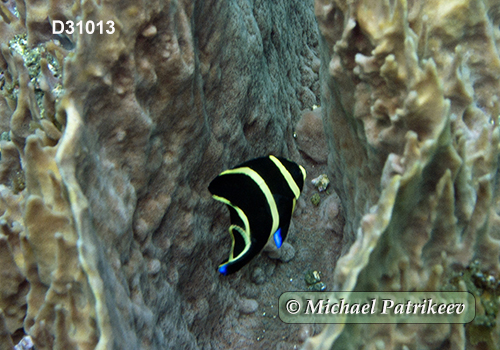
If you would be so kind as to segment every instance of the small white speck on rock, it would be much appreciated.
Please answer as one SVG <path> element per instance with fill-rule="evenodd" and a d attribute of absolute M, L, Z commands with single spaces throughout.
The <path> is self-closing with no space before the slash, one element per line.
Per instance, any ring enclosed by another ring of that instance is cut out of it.
<path fill-rule="evenodd" d="M 149 37 L 153 36 L 157 34 L 157 29 L 154 25 L 150 24 L 142 33 L 142 35 L 145 37 Z"/>
<path fill-rule="evenodd" d="M 122 142 L 125 139 L 126 135 L 126 131 L 125 131 L 122 129 L 118 129 L 116 132 L 116 138 L 118 142 Z"/>
<path fill-rule="evenodd" d="M 309 324 L 303 324 L 300 329 L 299 332 L 298 336 L 300 341 L 303 342 L 313 335 L 313 331 L 314 333 L 312 326 Z"/>
<path fill-rule="evenodd" d="M 161 262 L 157 259 L 153 259 L 148 262 L 148 274 L 153 275 L 158 273 L 161 269 Z"/>

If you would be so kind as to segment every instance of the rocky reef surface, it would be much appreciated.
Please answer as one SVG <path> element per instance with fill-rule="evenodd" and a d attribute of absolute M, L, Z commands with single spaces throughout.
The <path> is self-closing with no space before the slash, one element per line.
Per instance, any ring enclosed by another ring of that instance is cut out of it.
<path fill-rule="evenodd" d="M 11 1 L 0 4 L 2 92 L 0 103 L 1 162 L 0 307 L 0 349 L 10 349 L 27 333 L 37 349 L 192 349 L 295 348 L 314 331 L 284 324 L 277 317 L 277 300 L 282 291 L 307 288 L 303 276 L 308 269 L 333 270 L 341 233 L 338 196 L 323 193 L 323 204 L 316 208 L 306 200 L 317 189 L 307 184 L 287 241 L 281 250 L 264 253 L 237 275 L 223 277 L 216 270 L 229 252 L 228 215 L 226 207 L 213 201 L 206 187 L 220 171 L 253 157 L 274 154 L 287 157 L 305 165 L 314 177 L 326 171 L 325 147 L 315 148 L 306 135 L 323 136 L 322 145 L 326 145 L 321 118 L 315 115 L 316 123 L 295 128 L 305 113 L 320 102 L 318 29 L 312 1 L 279 1 L 275 2 L 170 1 L 142 3 L 134 1 L 107 2 L 81 1 Z M 75 32 L 54 34 L 51 26 L 58 21 L 74 21 Z M 92 35 L 76 25 L 80 19 L 85 26 L 91 20 L 97 30 Z M 318 262 L 315 246 L 327 243 L 322 253 L 325 264 Z M 305 144 L 300 154 L 293 134 Z M 104 30 L 114 33 L 97 33 L 100 20 Z M 323 283 L 333 283 L 329 276 Z"/>
<path fill-rule="evenodd" d="M 500 210 L 498 185 L 500 61 L 497 50 L 500 39 L 500 6 L 494 2 L 476 0 L 426 1 L 259 0 L 249 1 L 44 1 L 8 0 L 0 3 L 0 337 L 0 350 L 11 350 L 27 335 L 38 349 L 374 349 L 496 349 L 500 344 L 498 325 Z M 228 209 L 211 199 L 207 184 L 221 171 L 253 157 L 267 154 L 283 155 L 305 166 L 308 178 L 292 222 L 287 241 L 279 251 L 270 247 L 236 275 L 220 276 L 216 267 L 229 254 Z M 468 290 L 476 295 L 477 318 L 470 325 L 289 325 L 279 321 L 277 302 L 283 291 L 315 290 Z M 52 26 L 57 21 L 74 21 L 75 32 L 54 34 Z M 103 34 L 87 32 L 87 22 L 102 23 Z"/>

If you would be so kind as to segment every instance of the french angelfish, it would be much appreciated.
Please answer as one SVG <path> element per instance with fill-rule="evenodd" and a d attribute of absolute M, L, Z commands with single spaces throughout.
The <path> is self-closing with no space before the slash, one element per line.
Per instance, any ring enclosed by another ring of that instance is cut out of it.
<path fill-rule="evenodd" d="M 213 198 L 226 204 L 229 209 L 231 223 L 229 230 L 232 240 L 231 248 L 228 260 L 219 265 L 218 270 L 223 275 L 231 274 L 239 270 L 261 251 L 272 235 L 277 248 L 280 248 L 287 235 L 291 218 L 305 181 L 307 171 L 301 166 L 284 158 L 269 155 L 247 161 L 218 175 L 210 184 L 208 188 L 212 194 Z"/>

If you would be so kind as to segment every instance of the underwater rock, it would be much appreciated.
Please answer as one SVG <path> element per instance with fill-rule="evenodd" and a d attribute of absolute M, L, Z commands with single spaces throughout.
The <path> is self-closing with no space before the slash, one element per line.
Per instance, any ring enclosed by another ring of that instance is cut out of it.
<path fill-rule="evenodd" d="M 303 342 L 308 338 L 314 335 L 314 330 L 312 325 L 308 324 L 302 324 L 299 331 L 299 340 Z"/>
<path fill-rule="evenodd" d="M 326 285 L 322 280 L 321 282 L 322 275 L 320 271 L 314 270 L 309 270 L 305 272 L 304 281 L 306 282 L 307 288 L 308 290 L 313 291 L 322 291 L 326 290 Z"/>
<path fill-rule="evenodd" d="M 258 307 L 258 303 L 255 299 L 251 299 L 241 298 L 239 302 L 239 311 L 244 314 L 251 314 L 257 311 Z"/>
<path fill-rule="evenodd" d="M 290 243 L 286 242 L 284 242 L 281 247 L 281 248 L 278 249 L 274 249 L 268 252 L 268 256 L 273 259 L 278 259 L 283 262 L 288 262 L 294 258 L 295 254 L 295 249 Z"/>
<path fill-rule="evenodd" d="M 148 262 L 148 273 L 152 275 L 154 275 L 161 271 L 161 263 L 158 259 L 154 259 Z"/>
<path fill-rule="evenodd" d="M 311 111 L 306 111 L 302 112 L 302 117 L 297 124 L 295 132 L 296 134 L 296 141 L 299 149 L 312 159 L 318 163 L 326 163 L 328 156 L 328 148 L 321 114 L 323 109 L 319 107 Z"/>
<path fill-rule="evenodd" d="M 330 181 L 327 175 L 325 174 L 321 174 L 321 175 L 311 181 L 312 185 L 316 187 L 319 192 L 322 192 L 326 190 L 330 182 Z"/>
<path fill-rule="evenodd" d="M 288 262 L 292 260 L 294 258 L 295 254 L 295 249 L 290 243 L 286 242 L 284 242 L 281 248 L 280 257 L 279 259 L 283 262 Z"/>
<path fill-rule="evenodd" d="M 311 285 L 317 283 L 321 281 L 321 272 L 320 272 L 316 270 L 307 270 L 305 274 L 304 279 L 307 285 Z"/>
<path fill-rule="evenodd" d="M 313 291 L 317 291 L 317 292 L 321 291 L 325 291 L 327 287 L 326 288 L 326 284 L 322 281 L 319 281 L 319 282 L 312 284 L 307 287 L 308 290 Z"/>
<path fill-rule="evenodd" d="M 341 204 L 339 199 L 336 194 L 332 194 L 327 197 L 321 202 L 320 209 L 322 220 L 325 223 L 326 227 L 329 227 L 339 215 Z"/>
<path fill-rule="evenodd" d="M 310 200 L 313 205 L 317 207 L 318 206 L 320 205 L 321 201 L 321 195 L 319 193 L 315 193 L 311 196 Z"/>
<path fill-rule="evenodd" d="M 258 285 L 264 284 L 266 281 L 266 276 L 264 272 L 260 267 L 256 267 L 252 272 L 251 278 L 254 283 Z"/>
<path fill-rule="evenodd" d="M 294 1 L 287 3 L 249 2 L 170 2 L 153 3 L 74 1 L 39 2 L 9 1 L 1 6 L 0 47 L 0 124 L 2 155 L 0 165 L 0 248 L 6 284 L 1 286 L 0 308 L 10 308 L 1 321 L 2 344 L 26 334 L 32 337 L 36 349 L 231 349 L 239 334 L 250 330 L 235 315 L 236 295 L 233 284 L 218 278 L 214 269 L 220 261 L 221 246 L 231 243 L 226 233 L 225 208 L 212 202 L 207 189 L 209 181 L 224 169 L 244 160 L 271 153 L 297 160 L 301 157 L 293 139 L 293 127 L 301 117 L 301 111 L 319 103 L 318 30 L 312 2 Z M 82 33 L 52 34 L 54 20 L 82 22 Z M 114 27 L 114 34 L 89 34 L 83 31 L 91 21 L 96 25 L 102 21 L 105 30 Z M 255 347 L 257 337 L 246 337 L 246 348 Z M 277 282 L 267 286 L 275 294 L 282 290 Z M 271 276 L 275 264 L 264 267 Z M 248 275 L 237 276 L 249 283 Z"/>

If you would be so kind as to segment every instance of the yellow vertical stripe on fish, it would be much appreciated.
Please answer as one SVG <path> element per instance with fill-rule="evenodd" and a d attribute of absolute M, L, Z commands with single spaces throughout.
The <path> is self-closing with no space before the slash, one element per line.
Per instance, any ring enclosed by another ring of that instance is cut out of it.
<path fill-rule="evenodd" d="M 227 170 L 221 173 L 220 176 L 228 174 L 242 174 L 250 177 L 258 186 L 262 192 L 265 196 L 271 212 L 272 220 L 272 234 L 278 229 L 279 225 L 279 216 L 277 207 L 273 195 L 270 190 L 268 186 L 264 180 L 257 172 L 252 169 L 248 167 L 241 167 L 239 168 Z"/>
<path fill-rule="evenodd" d="M 290 173 L 286 168 L 275 156 L 271 155 L 269 157 L 278 168 L 288 184 L 294 195 L 296 199 L 300 196 L 300 190 L 295 181 Z"/>

